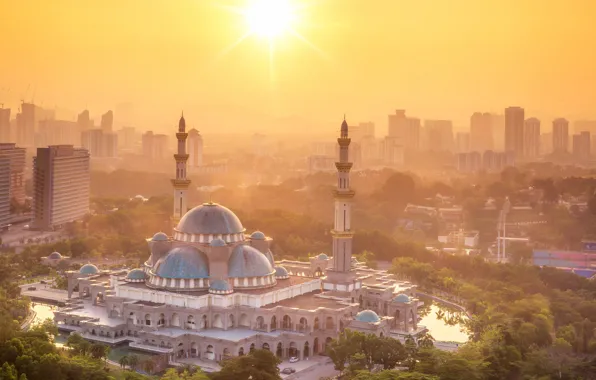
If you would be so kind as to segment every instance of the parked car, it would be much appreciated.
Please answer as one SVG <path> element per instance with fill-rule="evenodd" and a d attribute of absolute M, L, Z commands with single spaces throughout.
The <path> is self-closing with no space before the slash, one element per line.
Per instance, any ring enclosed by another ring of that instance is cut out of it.
<path fill-rule="evenodd" d="M 42 284 L 46 284 L 48 283 L 44 280 L 41 280 L 40 283 Z"/>
<path fill-rule="evenodd" d="M 281 372 L 283 374 L 291 374 L 296 372 L 297 371 L 293 368 L 289 367 L 288 368 L 284 368 Z"/>
<path fill-rule="evenodd" d="M 291 357 L 289 360 L 290 363 L 295 363 L 299 361 L 300 359 L 297 357 Z"/>
<path fill-rule="evenodd" d="M 27 288 L 29 289 L 28 290 L 32 291 L 36 290 L 36 287 L 32 286 Z"/>

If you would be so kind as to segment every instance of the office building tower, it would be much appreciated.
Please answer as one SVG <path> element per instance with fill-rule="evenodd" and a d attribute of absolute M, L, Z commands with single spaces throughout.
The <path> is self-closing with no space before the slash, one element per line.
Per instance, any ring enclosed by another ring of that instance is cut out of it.
<path fill-rule="evenodd" d="M 103 114 L 101 118 L 101 122 L 100 126 L 102 130 L 106 133 L 111 133 L 113 128 L 113 123 L 114 119 L 113 112 L 110 110 Z"/>
<path fill-rule="evenodd" d="M 189 163 L 189 167 L 192 168 L 203 166 L 203 139 L 198 130 L 192 128 L 188 133 L 188 145 Z"/>
<path fill-rule="evenodd" d="M 568 143 L 569 135 L 569 124 L 567 120 L 563 118 L 558 118 L 553 121 L 553 130 L 552 134 L 553 138 L 553 152 L 559 154 L 568 152 L 569 142 Z"/>
<path fill-rule="evenodd" d="M 518 159 L 524 155 L 524 134 L 525 112 L 523 108 L 519 107 L 509 107 L 505 109 L 505 152 L 513 152 Z"/>
<path fill-rule="evenodd" d="M 82 132 L 81 137 L 81 144 L 83 148 L 87 149 L 91 158 L 110 158 L 117 157 L 117 153 L 118 141 L 116 133 L 105 132 L 99 128 L 92 129 Z"/>
<path fill-rule="evenodd" d="M 21 112 L 16 115 L 17 129 L 16 138 L 17 136 L 17 144 L 21 146 L 30 147 L 34 146 L 35 123 L 36 119 L 35 114 L 36 108 L 34 104 L 28 103 L 22 103 L 21 108 Z"/>
<path fill-rule="evenodd" d="M 386 136 L 381 145 L 382 153 L 383 160 L 386 165 L 391 166 L 400 166 L 404 164 L 404 147 L 401 142 L 401 138 Z"/>
<path fill-rule="evenodd" d="M 461 153 L 469 152 L 472 148 L 471 143 L 471 137 L 470 133 L 464 132 L 458 132 L 456 135 L 456 152 Z"/>
<path fill-rule="evenodd" d="M 10 160 L 8 157 L 0 156 L 0 231 L 7 227 L 11 222 L 11 215 L 10 208 L 11 204 L 10 185 Z"/>
<path fill-rule="evenodd" d="M 77 149 L 70 145 L 56 145 L 37 149 L 37 155 L 33 161 L 33 215 L 34 219 L 33 224 L 34 228 L 46 230 L 80 219 L 89 212 L 90 155 L 86 149 Z"/>
<path fill-rule="evenodd" d="M 540 121 L 536 118 L 530 118 L 525 120 L 524 131 L 524 154 L 525 158 L 530 159 L 534 159 L 540 156 Z"/>
<path fill-rule="evenodd" d="M 453 126 L 451 120 L 425 120 L 425 133 L 427 137 L 427 142 L 426 149 L 430 151 L 434 151 L 441 152 L 439 151 L 450 152 L 454 150 L 454 146 Z"/>
<path fill-rule="evenodd" d="M 576 160 L 581 161 L 585 161 L 589 160 L 591 152 L 591 134 L 587 131 L 583 131 L 583 132 L 573 135 L 573 154 Z"/>
<path fill-rule="evenodd" d="M 8 158 L 9 162 L 9 166 L 10 174 L 9 172 L 10 198 L 21 204 L 25 202 L 25 179 L 26 153 L 26 149 L 17 147 L 15 143 L 0 143 L 0 157 Z"/>
<path fill-rule="evenodd" d="M 80 132 L 82 132 L 93 128 L 93 122 L 90 118 L 90 115 L 88 110 L 84 110 L 78 115 L 77 120 L 77 124 Z"/>
<path fill-rule="evenodd" d="M 388 116 L 388 137 L 395 139 L 400 139 L 399 143 L 403 146 L 407 148 L 407 150 L 415 151 L 420 149 L 420 119 L 414 118 L 406 117 L 405 110 L 396 110 L 395 114 Z"/>
<path fill-rule="evenodd" d="M 13 137 L 10 119 L 11 112 L 11 108 L 0 108 L 0 143 L 7 143 L 13 141 Z"/>
<path fill-rule="evenodd" d="M 38 123 L 38 131 L 36 134 L 36 146 L 40 147 L 52 145 L 80 145 L 81 141 L 81 134 L 79 131 L 77 123 L 73 121 L 59 120 L 53 120 L 50 119 L 46 120 L 40 120 Z"/>
<path fill-rule="evenodd" d="M 130 151 L 128 152 L 134 151 L 137 146 L 138 140 L 138 136 L 134 127 L 124 127 L 117 131 L 118 141 L 118 147 L 123 150 Z"/>
<path fill-rule="evenodd" d="M 485 113 L 475 112 L 470 119 L 470 150 L 481 151 L 491 150 L 494 148 L 493 139 L 492 116 L 490 113 Z"/>
<path fill-rule="evenodd" d="M 353 142 L 359 143 L 365 138 L 369 136 L 375 137 L 375 124 L 372 122 L 362 122 L 355 126 L 349 126 L 349 133 Z"/>
<path fill-rule="evenodd" d="M 168 154 L 168 139 L 167 135 L 161 134 L 154 134 L 151 130 L 142 135 L 142 149 L 143 155 L 147 158 L 151 160 L 160 160 L 165 158 Z"/>

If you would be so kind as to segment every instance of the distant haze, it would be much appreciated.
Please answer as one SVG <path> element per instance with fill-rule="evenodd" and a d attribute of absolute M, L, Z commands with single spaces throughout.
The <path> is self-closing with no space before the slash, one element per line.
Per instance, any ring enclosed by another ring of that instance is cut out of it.
<path fill-rule="evenodd" d="M 346 112 L 349 122 L 374 121 L 380 134 L 385 132 L 388 114 L 398 107 L 419 118 L 452 119 L 456 127 L 467 124 L 473 111 L 501 112 L 508 105 L 526 107 L 526 116 L 536 116 L 548 123 L 556 116 L 578 119 L 595 118 L 596 80 L 596 28 L 592 27 L 596 14 L 596 2 L 588 0 L 549 1 L 539 0 L 449 0 L 417 1 L 393 0 L 349 0 L 293 1 L 311 6 L 300 11 L 296 30 L 321 51 L 317 51 L 290 34 L 276 40 L 271 68 L 268 42 L 252 36 L 225 54 L 221 54 L 248 30 L 244 19 L 216 4 L 243 7 L 246 1 L 166 0 L 3 0 L 0 33 L 2 40 L 0 67 L 0 102 L 16 109 L 21 98 L 50 108 L 61 107 L 59 114 L 70 118 L 86 107 L 96 118 L 108 109 L 114 110 L 117 128 L 126 124 L 162 132 L 173 127 L 183 108 L 189 125 L 205 132 L 266 132 L 286 130 L 313 132 L 336 129 Z"/>

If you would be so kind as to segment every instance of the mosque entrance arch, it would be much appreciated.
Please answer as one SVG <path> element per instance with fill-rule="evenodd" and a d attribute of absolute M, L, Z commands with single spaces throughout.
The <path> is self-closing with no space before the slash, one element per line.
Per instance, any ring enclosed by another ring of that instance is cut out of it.
<path fill-rule="evenodd" d="M 280 358 L 284 357 L 283 356 L 283 346 L 281 342 L 279 342 L 277 346 L 276 355 L 277 356 Z"/>
<path fill-rule="evenodd" d="M 291 342 L 290 345 L 288 353 L 290 357 L 299 357 L 299 351 L 295 342 Z"/>
<path fill-rule="evenodd" d="M 319 353 L 319 342 L 318 338 L 315 338 L 313 344 L 313 354 L 315 355 Z"/>
<path fill-rule="evenodd" d="M 308 358 L 310 355 L 310 350 L 309 343 L 307 340 L 304 345 L 303 354 L 304 358 Z"/>

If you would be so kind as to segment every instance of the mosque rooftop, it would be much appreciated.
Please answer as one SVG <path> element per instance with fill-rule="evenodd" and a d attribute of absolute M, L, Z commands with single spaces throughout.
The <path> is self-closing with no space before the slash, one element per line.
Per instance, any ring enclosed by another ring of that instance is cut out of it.
<path fill-rule="evenodd" d="M 318 308 L 327 308 L 336 310 L 348 307 L 346 304 L 341 304 L 338 300 L 327 298 L 317 297 L 317 295 L 322 293 L 319 291 L 309 293 L 268 305 L 261 307 L 264 309 L 271 309 L 280 306 L 292 308 L 296 308 L 306 310 L 315 310 Z"/>

